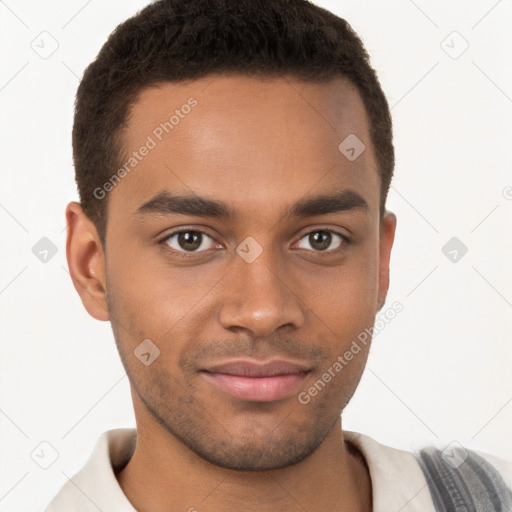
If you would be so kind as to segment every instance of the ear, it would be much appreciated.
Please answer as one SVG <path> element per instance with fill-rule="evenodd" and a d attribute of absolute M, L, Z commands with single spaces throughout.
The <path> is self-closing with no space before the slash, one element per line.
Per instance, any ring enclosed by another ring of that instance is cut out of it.
<path fill-rule="evenodd" d="M 85 308 L 91 316 L 98 320 L 106 321 L 110 319 L 108 312 L 106 300 L 106 284 L 105 261 L 103 250 L 95 225 L 83 211 L 79 203 L 70 201 L 66 209 L 67 232 L 66 255 L 72 280 Z"/>
<path fill-rule="evenodd" d="M 377 309 L 380 310 L 384 305 L 389 286 L 389 266 L 391 251 L 393 245 L 397 221 L 396 216 L 392 212 L 386 211 L 380 222 L 379 271 L 379 288 Z"/>

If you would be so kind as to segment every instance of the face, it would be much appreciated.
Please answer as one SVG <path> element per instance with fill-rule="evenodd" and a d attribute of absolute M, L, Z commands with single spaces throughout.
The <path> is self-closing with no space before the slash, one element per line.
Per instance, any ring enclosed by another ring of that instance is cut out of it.
<path fill-rule="evenodd" d="M 109 316 L 101 316 L 88 293 L 81 295 L 87 308 L 97 318 L 110 319 L 121 358 L 131 382 L 137 416 L 146 414 L 206 461 L 225 467 L 250 470 L 280 468 L 297 462 L 311 454 L 328 435 L 354 392 L 366 362 L 369 343 L 353 350 L 358 334 L 371 327 L 388 287 L 388 267 L 396 220 L 393 214 L 379 217 L 380 182 L 363 105 L 357 90 L 341 78 L 322 84 L 305 83 L 292 78 L 258 80 L 240 76 L 211 77 L 181 84 L 167 83 L 144 90 L 132 108 L 124 138 L 127 165 L 108 194 L 108 218 L 105 253 L 97 258 L 106 278 L 95 295 L 96 304 L 104 300 Z M 278 362 L 277 366 L 265 368 L 275 375 L 261 373 L 261 363 Z M 354 143 L 354 134 L 366 147 L 358 157 L 361 146 Z M 350 135 L 348 147 L 337 147 Z M 351 349 L 353 358 L 343 357 Z"/>

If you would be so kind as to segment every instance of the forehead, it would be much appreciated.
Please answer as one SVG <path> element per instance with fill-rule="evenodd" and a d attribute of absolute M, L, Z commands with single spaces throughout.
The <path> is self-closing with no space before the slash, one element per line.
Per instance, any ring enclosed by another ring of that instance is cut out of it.
<path fill-rule="evenodd" d="M 380 181 L 370 140 L 367 117 L 360 95 L 354 86 L 340 77 L 324 83 L 311 83 L 288 77 L 257 79 L 239 75 L 227 76 L 208 76 L 199 80 L 160 84 L 144 89 L 130 110 L 127 128 L 123 134 L 126 162 L 130 159 L 131 164 L 125 167 L 124 177 L 108 199 L 122 206 L 125 212 L 134 211 L 152 196 L 163 190 L 213 197 L 221 201 L 243 207 L 251 214 L 272 210 L 274 205 L 295 201 L 306 195 L 327 192 L 332 189 L 349 188 L 365 196 L 371 210 L 378 210 Z M 357 159 L 347 159 L 346 146 L 352 146 L 358 152 L 365 148 Z"/>

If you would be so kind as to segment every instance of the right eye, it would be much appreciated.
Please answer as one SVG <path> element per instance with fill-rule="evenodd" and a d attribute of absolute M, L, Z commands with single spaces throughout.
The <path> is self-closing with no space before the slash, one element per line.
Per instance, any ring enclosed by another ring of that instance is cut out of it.
<path fill-rule="evenodd" d="M 208 239 L 213 240 L 211 237 L 202 231 L 188 229 L 184 230 L 176 231 L 167 236 L 162 242 L 174 251 L 184 254 L 191 253 L 203 252 L 209 248 L 211 248 L 211 242 L 208 244 Z"/>

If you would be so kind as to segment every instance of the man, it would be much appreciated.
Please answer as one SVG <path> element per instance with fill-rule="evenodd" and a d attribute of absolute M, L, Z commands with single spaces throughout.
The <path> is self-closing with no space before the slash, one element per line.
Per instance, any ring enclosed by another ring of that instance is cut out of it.
<path fill-rule="evenodd" d="M 160 0 L 118 27 L 85 73 L 77 93 L 73 146 L 80 203 L 70 202 L 66 211 L 68 226 L 67 255 L 72 280 L 90 316 L 110 323 L 130 382 L 138 429 L 115 429 L 102 435 L 87 465 L 54 498 L 47 511 L 231 511 L 434 511 L 438 501 L 425 468 L 413 454 L 383 446 L 366 436 L 342 430 L 341 414 L 355 391 L 367 359 L 370 342 L 359 335 L 370 330 L 385 301 L 389 283 L 389 264 L 397 218 L 384 207 L 395 165 L 389 107 L 360 40 L 345 21 L 303 0 Z M 505 482 L 512 487 L 512 469 L 506 462 L 488 457 Z M 486 488 L 484 492 L 507 506 L 507 493 Z M 464 493 L 466 481 L 454 486 Z"/>

